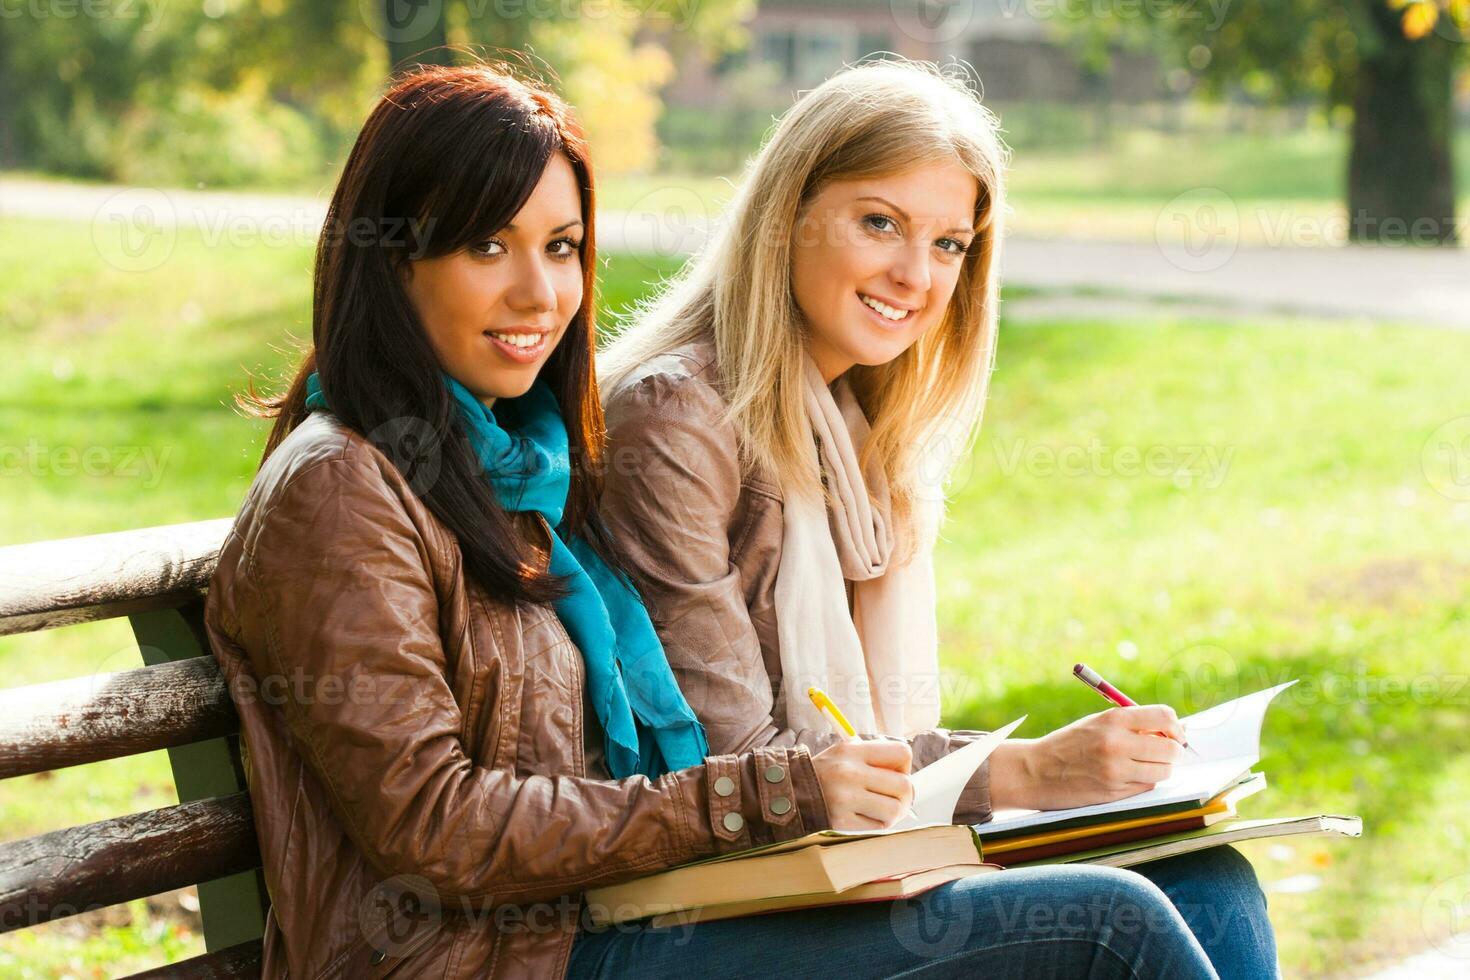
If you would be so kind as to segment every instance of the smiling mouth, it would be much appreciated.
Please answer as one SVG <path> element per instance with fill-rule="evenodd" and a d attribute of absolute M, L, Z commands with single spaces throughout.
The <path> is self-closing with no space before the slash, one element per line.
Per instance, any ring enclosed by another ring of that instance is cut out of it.
<path fill-rule="evenodd" d="M 904 309 L 892 306 L 865 294 L 858 294 L 860 301 L 866 306 L 888 321 L 898 323 L 903 322 L 912 316 L 917 311 Z"/>
<path fill-rule="evenodd" d="M 523 350 L 529 350 L 542 345 L 547 335 L 543 333 L 500 333 L 487 331 L 487 335 L 503 344 Z"/>
<path fill-rule="evenodd" d="M 539 332 L 513 331 L 485 331 L 484 335 L 503 356 L 516 363 L 525 364 L 535 364 L 542 356 L 546 350 L 553 331 Z"/>

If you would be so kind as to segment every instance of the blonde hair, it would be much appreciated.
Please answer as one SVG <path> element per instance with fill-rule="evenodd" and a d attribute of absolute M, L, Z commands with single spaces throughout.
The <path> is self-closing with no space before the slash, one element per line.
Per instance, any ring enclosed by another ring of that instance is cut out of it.
<path fill-rule="evenodd" d="M 829 182 L 891 175 L 941 160 L 956 160 L 978 181 L 974 239 L 963 261 L 956 289 L 942 320 L 895 360 L 877 367 L 855 366 L 846 373 L 873 429 L 862 454 L 864 467 L 881 460 L 897 515 L 907 515 L 917 495 L 940 483 L 968 447 L 978 426 L 995 350 L 1004 169 L 1008 158 L 994 116 L 982 106 L 962 76 L 924 63 L 894 60 L 846 68 L 800 99 L 784 116 L 748 168 L 721 227 L 711 240 L 655 298 L 634 310 L 625 329 L 598 357 L 604 393 L 650 359 L 698 340 L 713 341 L 727 416 L 737 431 L 744 463 L 766 468 L 789 494 L 821 493 L 803 395 L 804 323 L 792 293 L 792 250 L 803 207 Z"/>

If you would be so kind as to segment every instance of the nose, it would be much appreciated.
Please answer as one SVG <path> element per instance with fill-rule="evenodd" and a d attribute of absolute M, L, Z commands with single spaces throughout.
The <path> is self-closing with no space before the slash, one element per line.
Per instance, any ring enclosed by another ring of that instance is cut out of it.
<path fill-rule="evenodd" d="M 929 290 L 932 280 L 930 268 L 931 259 L 927 245 L 919 243 L 902 248 L 890 270 L 890 277 L 896 285 L 922 294 Z"/>
<path fill-rule="evenodd" d="M 549 313 L 557 308 L 557 294 L 550 276 L 545 259 L 537 253 L 526 257 L 515 271 L 515 281 L 507 292 L 506 301 L 511 308 L 523 313 Z"/>

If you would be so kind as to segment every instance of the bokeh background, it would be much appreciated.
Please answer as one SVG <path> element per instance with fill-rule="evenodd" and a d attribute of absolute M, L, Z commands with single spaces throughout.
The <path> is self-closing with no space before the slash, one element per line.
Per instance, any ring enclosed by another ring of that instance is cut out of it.
<path fill-rule="evenodd" d="M 939 562 L 947 724 L 984 728 L 1030 712 L 1024 735 L 1037 735 L 1101 706 L 1068 672 L 1082 658 L 1138 695 L 1189 711 L 1293 677 L 1302 680 L 1273 706 L 1264 739 L 1271 788 L 1242 807 L 1247 816 L 1360 813 L 1368 830 L 1361 842 L 1282 841 L 1248 848 L 1267 889 L 1287 976 L 1461 976 L 1470 964 L 1470 280 L 1463 215 L 1470 213 L 1470 1 L 1434 0 L 326 0 L 0 0 L 0 545 L 232 515 L 254 473 L 266 430 L 231 407 L 235 392 L 280 380 L 309 334 L 311 250 L 339 165 L 393 66 L 512 53 L 567 94 L 590 131 L 600 178 L 601 302 L 605 324 L 676 269 L 718 217 L 744 162 L 784 107 L 844 63 L 896 54 L 958 65 L 999 116 L 1013 154 L 1001 340 L 983 431 L 959 474 Z M 103 978 L 203 952 L 193 888 L 0 937 L 0 976 Z M 177 801 L 163 752 L 0 783 L 0 841 Z M 6 687 L 137 666 L 125 621 L 0 639 Z"/>

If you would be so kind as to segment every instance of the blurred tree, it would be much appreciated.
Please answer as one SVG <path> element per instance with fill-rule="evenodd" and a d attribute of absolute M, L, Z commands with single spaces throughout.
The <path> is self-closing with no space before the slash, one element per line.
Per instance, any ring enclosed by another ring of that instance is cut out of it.
<path fill-rule="evenodd" d="M 615 168 L 641 168 L 652 162 L 659 89 L 669 75 L 668 59 L 646 38 L 672 32 L 712 47 L 728 43 L 755 0 L 359 0 L 343 4 L 306 0 L 204 0 L 196 5 L 147 0 L 130 3 L 33 0 L 14 4 L 0 18 L 0 166 L 21 166 L 78 176 L 152 183 L 297 183 L 322 176 L 349 146 L 363 115 L 394 66 L 426 61 L 444 63 L 482 49 L 491 58 L 505 49 L 525 51 L 547 77 L 581 107 L 603 157 Z"/>
<path fill-rule="evenodd" d="M 446 46 L 447 40 L 446 20 L 443 0 L 381 0 L 379 27 L 387 44 L 389 66 L 394 71 L 413 63 L 447 65 L 452 63 L 451 53 Z"/>
<path fill-rule="evenodd" d="M 1125 21 L 1117 17 L 1080 25 L 1084 50 L 1092 51 L 1121 38 L 1142 36 L 1199 80 L 1206 91 L 1221 94 L 1236 90 L 1263 100 L 1283 102 L 1317 96 L 1329 106 L 1350 108 L 1353 120 L 1347 184 L 1350 238 L 1361 241 L 1448 243 L 1456 240 L 1454 173 L 1451 164 L 1453 82 L 1470 44 L 1470 0 L 1348 0 L 1325 4 L 1317 0 L 1272 0 L 1268 3 L 1231 3 L 1218 7 L 1195 0 L 1154 0 L 1149 8 L 1159 15 Z"/>

